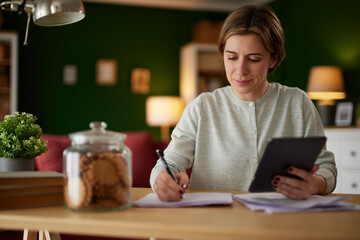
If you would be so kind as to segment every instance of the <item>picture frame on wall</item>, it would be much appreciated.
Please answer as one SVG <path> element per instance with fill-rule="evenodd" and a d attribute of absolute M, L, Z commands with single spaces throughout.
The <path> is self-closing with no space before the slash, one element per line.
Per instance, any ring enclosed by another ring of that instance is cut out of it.
<path fill-rule="evenodd" d="M 117 81 L 117 60 L 113 59 L 98 59 L 96 63 L 96 83 L 99 85 L 109 86 L 113 86 L 116 85 Z"/>
<path fill-rule="evenodd" d="M 145 68 L 133 68 L 131 72 L 131 90 L 133 93 L 140 94 L 148 94 L 150 91 L 151 73 L 149 69 Z"/>
<path fill-rule="evenodd" d="M 349 101 L 345 102 L 340 102 L 336 104 L 335 121 L 335 125 L 338 126 L 350 126 L 354 124 L 354 118 L 355 106 L 355 102 Z"/>

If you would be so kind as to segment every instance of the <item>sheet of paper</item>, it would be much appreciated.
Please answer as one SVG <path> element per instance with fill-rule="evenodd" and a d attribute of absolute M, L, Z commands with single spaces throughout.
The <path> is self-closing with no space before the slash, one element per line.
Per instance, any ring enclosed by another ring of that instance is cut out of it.
<path fill-rule="evenodd" d="M 293 200 L 288 198 L 281 194 L 277 193 L 255 193 L 251 194 L 244 194 L 234 195 L 234 199 L 241 200 L 247 202 L 261 205 L 266 206 L 266 205 L 271 206 L 285 207 L 289 208 L 302 209 L 306 208 L 315 207 L 334 205 L 335 203 L 343 201 L 349 199 L 349 197 L 325 197 L 317 195 L 312 196 L 306 200 Z"/>
<path fill-rule="evenodd" d="M 200 192 L 198 193 L 184 193 L 184 199 L 178 202 L 165 202 L 160 200 L 155 193 L 151 193 L 140 199 L 134 202 L 133 205 L 139 207 L 178 207 L 195 206 L 218 205 L 228 205 L 233 202 L 232 193 L 227 193 Z"/>
<path fill-rule="evenodd" d="M 314 195 L 309 198 L 305 200 L 292 200 L 278 193 L 253 193 L 251 194 L 240 194 L 232 196 L 234 199 L 241 202 L 253 211 L 264 211 L 269 214 L 274 213 L 298 212 L 301 211 L 332 211 L 355 210 L 360 210 L 360 205 L 345 203 L 343 202 L 351 197 L 326 197 L 322 196 Z"/>

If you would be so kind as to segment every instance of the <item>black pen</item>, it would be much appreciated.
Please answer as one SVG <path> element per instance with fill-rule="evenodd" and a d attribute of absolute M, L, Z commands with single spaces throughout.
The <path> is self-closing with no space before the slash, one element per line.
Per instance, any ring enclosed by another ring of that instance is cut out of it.
<path fill-rule="evenodd" d="M 167 162 L 164 157 L 163 153 L 158 149 L 157 148 L 156 152 L 164 164 L 166 169 L 168 173 L 173 179 L 178 185 L 179 183 L 177 178 L 176 178 L 171 170 L 168 165 Z"/>

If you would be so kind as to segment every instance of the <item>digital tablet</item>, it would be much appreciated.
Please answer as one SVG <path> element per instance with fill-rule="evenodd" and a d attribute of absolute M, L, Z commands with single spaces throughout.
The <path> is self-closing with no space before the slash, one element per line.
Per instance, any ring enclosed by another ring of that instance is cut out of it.
<path fill-rule="evenodd" d="M 256 171 L 249 189 L 250 192 L 264 192 L 275 191 L 272 186 L 271 182 L 275 175 L 280 175 L 298 178 L 297 176 L 289 174 L 287 171 L 288 167 L 292 166 L 310 171 L 313 167 L 315 162 L 323 147 L 326 141 L 326 137 L 311 137 L 307 138 L 274 138 L 269 141 Z"/>

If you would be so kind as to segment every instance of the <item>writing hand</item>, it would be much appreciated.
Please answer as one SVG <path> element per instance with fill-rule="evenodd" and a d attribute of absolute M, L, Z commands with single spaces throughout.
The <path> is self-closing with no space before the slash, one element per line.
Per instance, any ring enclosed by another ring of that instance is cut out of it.
<path fill-rule="evenodd" d="M 154 189 L 157 195 L 161 201 L 180 201 L 182 198 L 183 193 L 184 195 L 184 190 L 187 188 L 189 181 L 188 175 L 186 173 L 182 172 L 173 175 L 178 179 L 179 184 L 177 184 L 167 172 L 168 171 L 164 170 L 160 172 L 155 181 Z"/>

